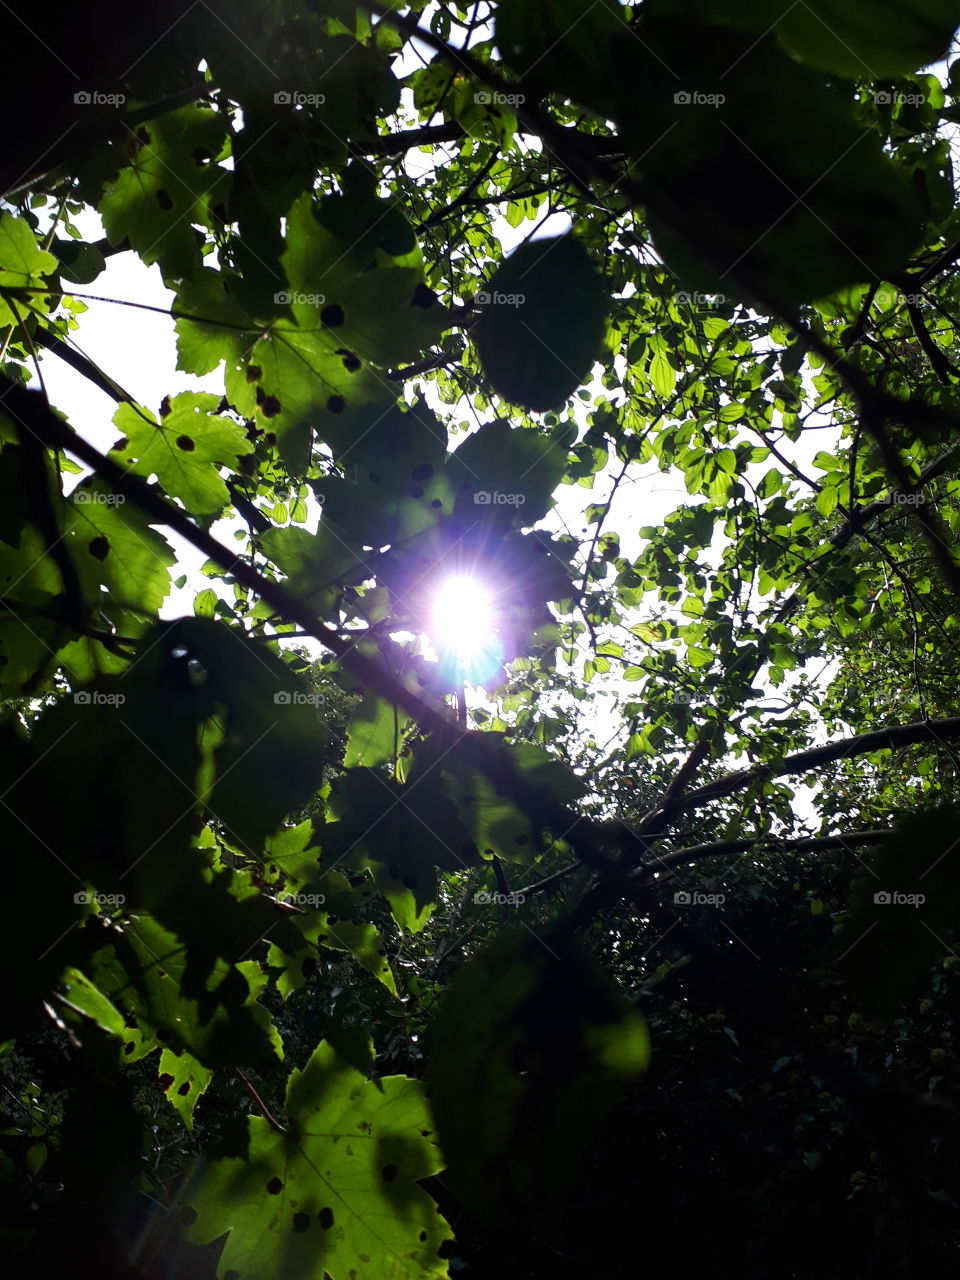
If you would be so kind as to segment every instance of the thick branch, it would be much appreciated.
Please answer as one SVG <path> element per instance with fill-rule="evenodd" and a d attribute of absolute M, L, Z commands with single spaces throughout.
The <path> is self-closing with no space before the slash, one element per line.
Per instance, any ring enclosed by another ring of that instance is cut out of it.
<path fill-rule="evenodd" d="M 960 738 L 960 716 L 948 719 L 929 721 L 882 729 L 808 749 L 786 757 L 778 762 L 754 767 L 732 773 L 694 790 L 673 802 L 670 807 L 673 815 L 714 799 L 740 791 L 757 781 L 809 772 L 840 759 L 848 759 L 882 750 L 892 750 L 923 742 L 933 743 L 943 739 Z"/>
<path fill-rule="evenodd" d="M 666 869 L 713 857 L 746 853 L 760 846 L 783 852 L 814 853 L 835 849 L 860 847 L 883 843 L 896 834 L 891 830 L 879 829 L 844 833 L 831 836 L 802 838 L 783 840 L 767 835 L 745 840 L 732 840 L 708 843 L 677 850 L 658 858 L 656 863 L 644 868 L 644 877 L 649 878 Z"/>
<path fill-rule="evenodd" d="M 457 140 L 467 135 L 461 123 L 454 121 L 450 121 L 442 124 L 422 126 L 414 129 L 399 131 L 366 139 L 354 139 L 350 141 L 350 149 L 354 154 L 382 158 L 403 154 L 408 150 L 418 147 L 435 145 Z"/>

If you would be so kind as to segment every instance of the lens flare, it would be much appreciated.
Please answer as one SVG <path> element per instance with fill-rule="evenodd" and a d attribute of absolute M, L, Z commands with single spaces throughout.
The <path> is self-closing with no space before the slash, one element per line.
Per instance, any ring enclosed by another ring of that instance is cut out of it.
<path fill-rule="evenodd" d="M 476 579 L 464 575 L 446 578 L 438 587 L 432 600 L 431 637 L 443 665 L 460 679 L 476 683 L 482 682 L 496 671 L 502 660 L 502 647 L 495 628 L 496 621 L 494 604 L 489 591 Z"/>

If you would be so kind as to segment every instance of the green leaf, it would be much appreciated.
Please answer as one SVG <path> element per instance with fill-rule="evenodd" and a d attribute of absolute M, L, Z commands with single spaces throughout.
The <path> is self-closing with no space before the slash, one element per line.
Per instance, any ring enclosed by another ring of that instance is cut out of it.
<path fill-rule="evenodd" d="M 642 640 L 650 644 L 656 643 L 665 639 L 668 631 L 662 623 L 639 623 L 629 628 L 630 632 Z"/>
<path fill-rule="evenodd" d="M 180 938 L 144 912 L 124 928 L 122 936 L 93 954 L 90 968 L 94 982 L 118 1008 L 155 1036 L 158 1028 L 169 1047 L 185 1051 L 209 1067 L 228 1066 L 242 1060 L 263 1065 L 283 1055 L 280 1040 L 265 1008 L 257 1003 L 257 976 L 244 966 L 232 964 L 222 957 L 213 958 L 207 973 L 197 973 L 198 956 L 184 945 Z"/>
<path fill-rule="evenodd" d="M 193 1113 L 200 1096 L 207 1088 L 213 1076 L 213 1072 L 187 1052 L 176 1053 L 169 1049 L 164 1049 L 159 1060 L 158 1071 L 158 1086 L 178 1113 L 188 1129 L 193 1129 Z"/>
<path fill-rule="evenodd" d="M 0 214 L 0 287 L 11 289 L 29 289 L 42 287 L 42 277 L 53 272 L 57 266 L 57 259 L 50 253 L 40 248 L 35 235 L 25 220 L 2 210 Z M 16 317 L 9 305 L 0 298 L 0 325 L 7 326 L 17 324 Z M 22 317 L 31 307 L 31 300 L 26 298 L 18 302 L 17 309 Z"/>
<path fill-rule="evenodd" d="M 395 979 L 386 955 L 386 950 L 381 932 L 375 925 L 358 920 L 337 919 L 332 925 L 328 916 L 323 919 L 323 926 L 327 933 L 325 944 L 329 948 L 347 951 L 353 955 L 365 969 L 376 977 L 394 996 L 398 995 Z"/>
<path fill-rule="evenodd" d="M 946 56 L 952 35 L 960 22 L 960 10 L 954 0 L 887 0 L 880 5 L 864 0 L 806 0 L 801 4 L 786 7 L 773 0 L 696 0 L 695 8 L 703 21 L 727 23 L 764 35 L 774 29 L 782 42 L 796 57 L 820 69 L 857 80 L 875 80 L 915 71 Z"/>
<path fill-rule="evenodd" d="M 217 468 L 223 465 L 235 470 L 239 458 L 249 453 L 252 448 L 243 426 L 216 412 L 221 398 L 207 393 L 185 392 L 164 403 L 159 421 L 146 411 L 128 403 L 120 405 L 112 421 L 124 434 L 125 439 L 111 451 L 116 461 L 135 474 L 146 477 L 154 473 L 168 496 L 181 499 L 188 511 L 199 514 L 217 514 L 229 502 L 229 494 Z"/>
<path fill-rule="evenodd" d="M 554 504 L 553 495 L 562 478 L 574 436 L 567 426 L 559 426 L 548 431 L 512 428 L 508 422 L 499 419 L 482 426 L 465 440 L 448 459 L 447 468 L 456 493 L 456 515 L 474 520 L 483 512 L 496 519 L 528 526 L 541 519 Z"/>
<path fill-rule="evenodd" d="M 366 693 L 354 712 L 349 723 L 344 768 L 351 768 L 358 765 L 373 767 L 394 760 L 401 745 L 404 727 L 408 718 L 399 708 L 374 694 Z"/>
<path fill-rule="evenodd" d="M 351 243 L 335 236 L 317 217 L 312 196 L 305 194 L 294 205 L 287 218 L 286 248 L 282 256 L 290 287 L 279 295 L 291 318 L 274 320 L 241 359 L 227 369 L 226 384 L 229 398 L 242 412 L 257 419 L 279 438 L 281 455 L 295 474 L 304 470 L 312 428 L 325 440 L 324 422 L 328 415 L 335 433 L 339 414 L 376 402 L 387 408 L 383 375 L 376 371 L 418 355 L 439 336 L 445 314 L 415 266 L 370 265 L 366 259 L 356 260 Z"/>
<path fill-rule="evenodd" d="M 525 243 L 503 262 L 476 299 L 482 313 L 473 334 L 484 371 L 497 394 L 529 410 L 544 411 L 560 406 L 587 377 L 600 348 L 608 299 L 606 288 L 578 240 L 571 235 Z"/>
<path fill-rule="evenodd" d="M 207 588 L 197 594 L 194 600 L 194 615 L 198 617 L 213 618 L 216 612 L 216 607 L 219 602 L 219 598 L 213 589 Z"/>
<path fill-rule="evenodd" d="M 61 981 L 60 998 L 63 1004 L 75 1012 L 80 1013 L 94 1021 L 100 1028 L 122 1040 L 126 1038 L 126 1027 L 122 1016 L 116 1008 L 85 974 L 74 968 L 67 968 Z"/>
<path fill-rule="evenodd" d="M 501 733 L 486 732 L 462 738 L 454 746 L 429 740 L 416 748 L 407 782 L 415 794 L 420 795 L 428 813 L 433 802 L 441 812 L 441 796 L 453 802 L 471 847 L 487 857 L 498 856 L 504 860 L 528 865 L 544 843 L 543 833 L 557 804 L 568 804 L 582 797 L 584 785 L 564 762 L 532 742 L 508 742 Z"/>
<path fill-rule="evenodd" d="M 527 88 L 542 92 L 556 90 L 604 114 L 610 101 L 609 64 L 607 52 L 613 42 L 629 38 L 621 6 L 614 0 L 601 0 L 585 6 L 581 0 L 499 0 L 496 11 L 496 40 L 502 59 L 519 74 Z"/>
<path fill-rule="evenodd" d="M 788 308 L 861 281 L 887 278 L 900 271 L 920 238 L 921 210 L 903 172 L 885 155 L 879 133 L 867 132 L 854 117 L 849 98 L 779 51 L 773 43 L 722 27 L 691 29 L 688 22 L 662 21 L 644 24 L 649 54 L 634 48 L 633 78 L 644 84 L 641 106 L 625 73 L 621 80 L 624 101 L 615 113 L 634 150 L 643 154 L 644 175 L 651 188 L 649 223 L 658 251 L 686 288 L 727 296 L 733 292 L 764 305 Z M 727 75 L 731 67 L 741 68 L 734 82 Z"/>
<path fill-rule="evenodd" d="M 340 820 L 324 828 L 324 852 L 334 862 L 349 855 L 370 868 L 400 927 L 417 932 L 424 927 L 438 899 L 437 869 L 458 870 L 479 865 L 479 857 L 454 803 L 442 794 L 439 777 L 427 777 L 426 782 L 407 786 L 370 768 L 356 767 L 341 774 L 332 784 L 329 805 L 331 813 Z"/>
<path fill-rule="evenodd" d="M 960 21 L 960 9 L 954 0 L 890 0 L 881 6 L 866 0 L 811 0 L 784 11 L 772 0 L 769 6 L 780 39 L 795 56 L 821 69 L 858 80 L 873 80 L 915 71 L 946 56 L 952 36 Z"/>
<path fill-rule="evenodd" d="M 221 623 L 205 618 L 183 618 L 144 637 L 143 651 L 161 645 L 165 654 L 181 654 L 180 662 L 197 662 L 203 673 L 201 687 L 206 697 L 222 710 L 224 737 L 213 750 L 215 778 L 208 802 L 210 811 L 226 828 L 229 838 L 257 853 L 280 822 L 312 795 L 321 782 L 323 753 L 318 730 L 318 696 L 311 693 L 283 661 L 262 644 L 248 638 Z"/>
<path fill-rule="evenodd" d="M 648 371 L 651 382 L 655 390 L 660 397 L 666 399 L 672 394 L 676 383 L 676 373 L 669 361 L 665 352 L 662 348 L 658 347 L 652 354 Z"/>
<path fill-rule="evenodd" d="M 89 598 L 100 596 L 102 608 L 123 633 L 127 613 L 154 616 L 170 589 L 170 568 L 175 562 L 174 554 L 163 536 L 150 527 L 148 517 L 132 504 L 124 501 L 100 480 L 92 479 L 79 482 L 64 509 L 64 539 Z M 106 594 L 99 593 L 101 585 L 106 588 Z"/>
<path fill-rule="evenodd" d="M 226 119 L 220 112 L 189 104 L 138 127 L 130 161 L 107 186 L 100 205 L 100 213 L 111 245 L 126 238 L 147 264 L 158 262 L 167 277 L 187 277 L 201 263 L 201 251 L 192 223 L 214 226 L 210 207 L 226 199 L 232 174 L 214 162 L 226 139 Z"/>
<path fill-rule="evenodd" d="M 96 245 L 76 240 L 63 240 L 58 238 L 54 240 L 52 247 L 60 264 L 60 278 L 68 283 L 85 284 L 90 283 L 105 270 L 105 259 Z"/>
<path fill-rule="evenodd" d="M 313 822 L 308 818 L 294 826 L 282 828 L 269 837 L 265 843 L 264 861 L 267 873 L 272 880 L 279 872 L 288 888 L 298 888 L 318 876 L 318 859 L 319 853 L 314 835 Z"/>
<path fill-rule="evenodd" d="M 421 1083 L 401 1076 L 385 1076 L 372 1083 L 341 1059 L 327 1042 L 321 1042 L 304 1069 L 291 1072 L 287 1089 L 285 1132 L 279 1132 L 261 1117 L 247 1118 L 246 1158 L 230 1156 L 208 1163 L 201 1184 L 186 1197 L 197 1216 L 189 1231 L 191 1240 L 202 1244 L 228 1234 L 217 1272 L 244 1280 L 283 1275 L 293 1280 L 346 1280 L 352 1274 L 395 1280 L 445 1280 L 448 1265 L 436 1253 L 450 1231 L 433 1202 L 417 1183 L 442 1168 Z"/>
<path fill-rule="evenodd" d="M 830 485 L 822 488 L 817 495 L 815 505 L 818 512 L 825 517 L 829 517 L 837 507 L 839 492 L 835 486 Z"/>
<path fill-rule="evenodd" d="M 316 533 L 312 534 L 305 529 L 291 526 L 269 529 L 261 536 L 261 546 L 264 552 L 288 578 L 287 589 L 322 616 L 338 600 L 340 586 L 359 583 L 369 572 L 361 552 L 348 546 L 325 525 L 321 523 Z"/>

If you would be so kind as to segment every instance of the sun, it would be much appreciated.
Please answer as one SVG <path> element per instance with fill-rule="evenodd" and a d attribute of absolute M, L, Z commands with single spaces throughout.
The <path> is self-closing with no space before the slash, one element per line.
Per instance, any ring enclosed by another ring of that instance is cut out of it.
<path fill-rule="evenodd" d="M 479 681 L 488 676 L 500 665 L 502 650 L 496 630 L 496 613 L 491 593 L 478 579 L 465 575 L 455 575 L 442 580 L 433 594 L 431 610 L 430 636 L 442 662 L 455 667 L 461 678 L 472 682 Z"/>

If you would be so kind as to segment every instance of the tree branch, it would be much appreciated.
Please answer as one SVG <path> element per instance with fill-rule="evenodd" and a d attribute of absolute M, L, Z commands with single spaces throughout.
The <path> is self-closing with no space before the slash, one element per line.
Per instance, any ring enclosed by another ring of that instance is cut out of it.
<path fill-rule="evenodd" d="M 923 722 L 877 730 L 808 749 L 783 758 L 777 763 L 757 766 L 726 775 L 671 802 L 670 808 L 672 816 L 706 802 L 741 790 L 757 781 L 809 772 L 840 759 L 848 759 L 882 750 L 891 750 L 924 742 L 936 742 L 942 738 L 960 738 L 960 716 L 947 719 Z"/>
<path fill-rule="evenodd" d="M 748 840 L 732 840 L 708 843 L 677 850 L 665 855 L 643 869 L 642 882 L 646 881 L 665 869 L 712 857 L 746 853 L 759 846 L 768 846 L 777 851 L 802 853 L 807 852 L 816 853 L 838 848 L 867 846 L 882 843 L 892 838 L 896 833 L 886 828 L 845 833 L 830 836 L 780 840 L 767 834 Z"/>
<path fill-rule="evenodd" d="M 29 391 L 0 375 L 0 403 L 6 412 L 49 447 L 69 452 L 133 502 L 154 522 L 170 528 L 246 587 L 336 655 L 357 679 L 416 718 L 426 728 L 440 732 L 456 730 L 456 724 L 447 712 L 439 710 L 405 687 L 392 673 L 355 649 L 356 640 L 345 640 L 336 631 L 318 621 L 311 611 L 289 594 L 283 586 L 264 577 L 192 521 L 186 513 L 154 492 L 141 478 L 131 474 L 86 442 L 52 412 L 40 393 Z"/>

